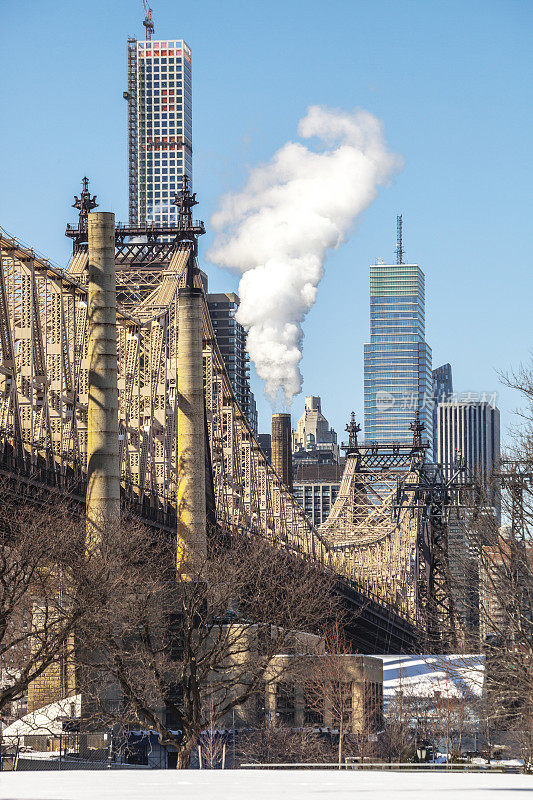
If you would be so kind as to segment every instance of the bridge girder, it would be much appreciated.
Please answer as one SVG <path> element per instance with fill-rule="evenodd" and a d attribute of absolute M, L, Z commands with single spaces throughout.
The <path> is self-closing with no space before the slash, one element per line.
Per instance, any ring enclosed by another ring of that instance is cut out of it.
<path fill-rule="evenodd" d="M 368 516 L 376 522 L 374 532 L 361 539 L 361 520 L 352 519 L 352 532 L 328 529 L 316 530 L 265 458 L 236 400 L 219 351 L 204 294 L 203 299 L 203 360 L 206 418 L 217 523 L 235 534 L 257 535 L 314 561 L 338 577 L 348 604 L 358 595 L 364 612 L 360 619 L 382 618 L 390 630 L 404 628 L 394 641 L 414 639 L 417 621 L 416 594 L 412 587 L 412 560 L 416 555 L 417 517 L 407 514 L 400 527 L 392 518 L 392 493 L 380 494 L 378 484 L 367 477 L 359 485 L 358 514 L 366 503 Z M 0 454 L 19 461 L 20 471 L 29 478 L 39 472 L 51 484 L 65 488 L 83 485 L 86 470 L 88 394 L 86 248 L 78 244 L 66 273 L 10 237 L 0 234 Z M 122 495 L 163 526 L 176 521 L 178 492 L 177 451 L 178 292 L 186 283 L 187 264 L 195 257 L 194 243 L 185 239 L 161 247 L 159 240 L 127 244 L 122 234 L 117 249 L 117 293 L 126 306 L 117 314 L 120 455 Z M 374 449 L 367 452 L 384 485 L 403 465 L 406 457 L 396 448 L 388 462 Z M 201 277 L 196 273 L 195 285 L 202 290 Z"/>

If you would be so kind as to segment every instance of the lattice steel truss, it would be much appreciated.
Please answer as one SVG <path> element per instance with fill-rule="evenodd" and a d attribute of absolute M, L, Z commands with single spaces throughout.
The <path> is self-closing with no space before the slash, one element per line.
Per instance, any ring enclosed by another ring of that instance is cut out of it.
<path fill-rule="evenodd" d="M 317 531 L 266 460 L 236 400 L 219 351 L 204 296 L 203 349 L 206 419 L 216 521 L 234 533 L 256 534 L 313 559 L 401 617 L 416 624 L 421 620 L 420 602 L 429 602 L 420 585 L 431 561 L 432 538 L 428 531 L 428 495 L 419 494 L 425 450 L 416 431 L 412 447 L 392 443 L 389 448 L 357 444 L 357 432 L 350 429 L 347 464 L 338 498 L 327 521 Z M 80 222 L 66 232 L 74 240 L 74 253 L 65 273 L 6 235 L 0 233 L 0 453 L 10 451 L 29 470 L 43 464 L 54 483 L 68 487 L 69 479 L 85 474 L 87 446 L 88 340 L 86 272 L 87 263 L 86 224 L 80 199 Z M 121 475 L 124 496 L 145 509 L 162 509 L 166 519 L 176 519 L 177 460 L 178 291 L 193 274 L 196 287 L 203 288 L 196 262 L 197 238 L 204 225 L 192 220 L 193 195 L 182 201 L 180 220 L 171 243 L 161 241 L 169 232 L 117 228 L 117 290 L 123 306 L 117 312 Z M 96 205 L 84 186 L 91 205 Z"/>
<path fill-rule="evenodd" d="M 87 261 L 87 251 L 77 250 L 65 274 L 16 241 L 1 234 L 0 238 L 0 449 L 13 451 L 26 466 L 43 464 L 58 483 L 67 483 L 69 475 L 86 472 L 88 375 L 87 366 L 87 292 L 82 279 Z M 121 474 L 124 493 L 146 506 L 158 506 L 175 513 L 177 492 L 176 386 L 177 382 L 178 288 L 183 286 L 192 246 L 178 242 L 155 290 L 137 306 L 135 316 L 118 311 L 118 347 Z M 256 533 L 319 560 L 324 566 L 334 568 L 328 548 L 266 460 L 235 399 L 217 345 L 204 298 L 204 363 L 207 419 L 217 520 L 231 531 Z"/>
<path fill-rule="evenodd" d="M 457 634 L 456 618 L 450 576 L 447 533 L 449 517 L 452 509 L 457 513 L 471 501 L 464 496 L 471 493 L 472 485 L 466 478 L 464 465 L 459 460 L 447 476 L 440 466 L 426 461 L 427 444 L 422 441 L 423 426 L 417 416 L 411 425 L 413 440 L 411 446 L 404 443 L 357 443 L 359 428 L 352 413 L 352 420 L 346 429 L 349 433 L 345 468 L 338 496 L 328 518 L 318 529 L 334 552 L 342 556 L 342 569 L 368 591 L 384 596 L 423 631 L 423 640 L 429 646 L 452 644 Z"/>
<path fill-rule="evenodd" d="M 351 423 L 346 428 L 349 434 L 349 444 L 342 447 L 346 450 L 346 465 L 337 498 L 326 521 L 321 525 L 319 530 L 342 563 L 344 571 L 351 575 L 369 591 L 385 596 L 404 614 L 415 621 L 419 619 L 417 580 L 419 551 L 418 546 L 420 523 L 420 513 L 412 508 L 407 492 L 400 508 L 396 509 L 399 480 L 405 481 L 405 487 L 418 486 L 420 466 L 424 461 L 424 452 L 427 446 L 417 439 L 412 446 L 400 443 L 380 444 L 359 444 L 357 438 L 360 428 L 352 415 Z"/>

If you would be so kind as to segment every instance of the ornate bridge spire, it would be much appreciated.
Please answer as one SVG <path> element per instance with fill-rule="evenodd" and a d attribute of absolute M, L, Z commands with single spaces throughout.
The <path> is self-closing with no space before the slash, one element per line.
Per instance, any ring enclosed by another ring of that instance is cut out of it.
<path fill-rule="evenodd" d="M 192 212 L 192 208 L 199 203 L 196 199 L 196 193 L 191 194 L 189 187 L 189 180 L 186 174 L 183 177 L 183 187 L 181 193 L 176 193 L 172 204 L 178 206 L 178 227 L 183 230 L 188 230 L 193 227 Z"/>
<path fill-rule="evenodd" d="M 79 210 L 79 216 L 77 228 L 67 223 L 65 235 L 73 240 L 73 247 L 74 253 L 87 246 L 88 238 L 88 214 L 95 209 L 98 205 L 96 201 L 96 195 L 92 196 L 88 188 L 89 184 L 89 179 L 83 176 L 82 183 L 82 191 L 79 197 L 75 194 L 72 207 Z"/>
<path fill-rule="evenodd" d="M 96 199 L 96 195 L 92 196 L 88 190 L 89 180 L 86 176 L 82 180 L 82 186 L 83 188 L 79 198 L 75 194 L 75 201 L 72 207 L 79 210 L 79 228 L 80 230 L 87 227 L 87 219 L 88 213 L 98 206 Z"/>
<path fill-rule="evenodd" d="M 419 413 L 419 409 L 417 409 L 415 414 L 415 418 L 413 422 L 409 424 L 410 429 L 413 433 L 413 449 L 420 449 L 422 446 L 422 432 L 425 428 L 425 426 L 420 420 Z"/>
<path fill-rule="evenodd" d="M 180 193 L 176 193 L 172 204 L 178 207 L 178 234 L 176 239 L 181 241 L 185 240 L 193 242 L 193 247 L 189 257 L 187 268 L 186 285 L 192 288 L 194 281 L 194 275 L 197 271 L 196 260 L 198 252 L 198 236 L 206 232 L 202 221 L 194 222 L 192 218 L 192 208 L 199 203 L 196 199 L 196 193 L 191 193 L 189 187 L 189 179 L 185 174 L 183 177 L 182 189 Z"/>
<path fill-rule="evenodd" d="M 341 449 L 345 450 L 347 455 L 358 451 L 358 444 L 357 433 L 361 431 L 361 426 L 355 421 L 355 412 L 351 411 L 351 416 L 350 423 L 346 425 L 345 430 L 349 433 L 348 445 L 342 444 Z"/>

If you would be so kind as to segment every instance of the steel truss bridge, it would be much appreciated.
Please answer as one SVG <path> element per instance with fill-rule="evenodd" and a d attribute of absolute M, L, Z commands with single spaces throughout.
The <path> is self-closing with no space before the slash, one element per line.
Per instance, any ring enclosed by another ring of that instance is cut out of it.
<path fill-rule="evenodd" d="M 218 347 L 203 293 L 203 361 L 207 442 L 206 463 L 208 510 L 213 520 L 234 534 L 257 535 L 316 563 L 334 575 L 336 589 L 350 610 L 356 610 L 351 639 L 362 652 L 402 652 L 420 645 L 447 625 L 452 616 L 446 561 L 446 517 L 461 484 L 459 473 L 447 481 L 426 460 L 419 422 L 414 421 L 412 444 L 358 445 L 355 420 L 349 426 L 346 465 L 339 495 L 327 521 L 317 530 L 264 456 L 236 400 Z M 84 497 L 87 445 L 88 367 L 87 213 L 97 205 L 84 179 L 83 191 L 73 206 L 79 209 L 78 225 L 66 227 L 73 244 L 73 255 L 65 272 L 0 230 L 0 473 L 27 491 L 44 485 L 55 491 Z M 185 189 L 179 201 L 179 220 L 175 226 L 116 227 L 116 247 L 120 463 L 123 500 L 153 524 L 175 531 L 178 510 L 177 393 L 179 317 L 178 294 L 193 264 L 195 286 L 203 291 L 201 275 L 197 267 L 197 238 L 205 230 L 202 222 L 193 221 L 191 211 L 196 199 Z"/>

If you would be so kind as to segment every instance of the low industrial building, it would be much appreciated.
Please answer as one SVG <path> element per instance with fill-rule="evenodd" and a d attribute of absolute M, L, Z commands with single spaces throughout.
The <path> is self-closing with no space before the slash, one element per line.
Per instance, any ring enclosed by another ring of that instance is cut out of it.
<path fill-rule="evenodd" d="M 298 728 L 307 726 L 335 730 L 339 728 L 342 715 L 342 726 L 347 733 L 368 733 L 379 730 L 383 723 L 383 662 L 378 658 L 360 655 L 323 653 L 306 656 L 277 655 L 271 665 L 273 679 L 266 682 L 265 692 L 265 710 L 271 724 L 282 724 Z"/>

